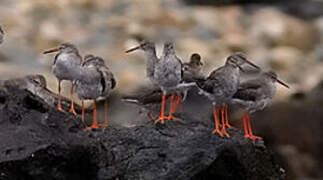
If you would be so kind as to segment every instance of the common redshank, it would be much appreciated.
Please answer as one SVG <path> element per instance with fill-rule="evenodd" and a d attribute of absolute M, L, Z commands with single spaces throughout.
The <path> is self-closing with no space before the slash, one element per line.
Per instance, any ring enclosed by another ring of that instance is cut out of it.
<path fill-rule="evenodd" d="M 82 60 L 82 59 L 76 46 L 70 43 L 63 43 L 57 48 L 51 49 L 44 52 L 44 54 L 52 53 L 54 52 L 58 52 L 55 57 L 54 63 L 53 63 L 52 67 L 52 71 L 58 80 L 58 102 L 57 109 L 64 112 L 64 110 L 61 105 L 61 82 L 64 80 L 68 80 L 72 82 L 76 79 L 75 78 L 79 76 L 80 71 L 80 67 Z M 72 112 L 76 116 L 76 112 L 74 108 L 74 100 L 73 96 L 74 92 L 74 84 L 72 84 L 71 93 L 71 103 L 70 112 Z"/>
<path fill-rule="evenodd" d="M 146 61 L 146 75 L 153 84 L 156 85 L 156 83 L 154 77 L 155 65 L 159 60 L 159 59 L 156 54 L 155 44 L 152 42 L 146 41 L 142 41 L 139 46 L 137 46 L 126 51 L 126 53 L 129 53 L 140 49 L 144 51 L 147 60 Z"/>
<path fill-rule="evenodd" d="M 236 53 L 229 56 L 226 61 L 225 65 L 211 72 L 209 76 L 206 79 L 197 81 L 197 85 L 200 89 L 200 93 L 208 97 L 213 105 L 213 111 L 215 126 L 215 128 L 212 133 L 214 134 L 218 134 L 221 136 L 226 135 L 224 136 L 230 137 L 226 130 L 226 127 L 231 128 L 231 126 L 229 123 L 227 109 L 227 102 L 230 102 L 231 98 L 237 90 L 239 85 L 240 79 L 240 70 L 243 70 L 240 65 L 247 63 L 255 68 L 260 69 L 259 67 L 247 60 L 246 56 L 241 53 Z M 220 121 L 219 115 L 221 106 L 222 106 L 221 114 L 222 124 L 222 131 L 219 127 Z"/>
<path fill-rule="evenodd" d="M 267 72 L 262 72 L 257 78 L 246 81 L 240 84 L 237 91 L 233 96 L 231 100 L 231 103 L 239 105 L 245 109 L 245 111 L 242 118 L 244 127 L 245 137 L 254 140 L 261 139 L 261 137 L 253 135 L 250 118 L 250 114 L 263 109 L 271 102 L 276 92 L 276 82 L 279 83 L 287 88 L 290 88 L 287 84 L 278 79 L 277 74 L 271 70 Z"/>
<path fill-rule="evenodd" d="M 199 79 L 204 79 L 204 76 L 202 72 L 203 63 L 201 61 L 201 56 L 197 53 L 193 53 L 190 58 L 190 61 L 185 63 L 183 63 L 183 80 L 182 82 L 187 84 L 190 83 L 196 82 Z M 182 107 L 181 102 L 184 102 L 186 98 L 189 91 L 190 90 L 195 87 L 197 86 L 193 85 L 191 86 L 182 86 L 177 88 L 176 102 L 173 111 L 176 112 L 176 109 L 179 105 L 180 107 L 180 111 L 182 111 Z M 181 95 L 183 95 L 183 99 L 182 97 Z"/>
<path fill-rule="evenodd" d="M 97 128 L 101 126 L 106 127 L 108 126 L 107 111 L 107 97 L 111 90 L 115 88 L 116 84 L 116 81 L 112 73 L 109 68 L 105 64 L 102 58 L 91 55 L 86 55 L 82 64 L 81 74 L 74 83 L 75 83 L 75 91 L 78 96 L 82 101 L 82 119 L 84 122 L 84 100 L 94 100 L 93 107 L 93 124 L 87 129 L 93 129 Z M 101 124 L 98 124 L 97 119 L 96 104 L 96 100 L 101 97 L 105 98 L 105 122 Z"/>

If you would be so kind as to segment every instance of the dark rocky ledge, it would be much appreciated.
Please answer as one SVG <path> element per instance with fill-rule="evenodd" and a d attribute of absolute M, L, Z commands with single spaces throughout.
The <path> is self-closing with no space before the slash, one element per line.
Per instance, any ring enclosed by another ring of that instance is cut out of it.
<path fill-rule="evenodd" d="M 69 179 L 87 180 L 92 179 L 148 179 L 159 180 L 163 179 L 182 180 L 214 179 L 263 180 L 283 179 L 284 171 L 274 160 L 271 152 L 260 142 L 256 143 L 246 140 L 238 130 L 229 130 L 233 138 L 227 139 L 211 134 L 212 128 L 199 122 L 179 121 L 169 121 L 164 125 L 149 123 L 143 126 L 137 126 L 132 128 L 114 127 L 92 131 L 86 131 L 79 118 L 67 113 L 63 113 L 56 110 L 54 105 L 41 98 L 43 93 L 54 98 L 54 94 L 45 89 L 37 89 L 37 93 L 20 86 L 20 83 L 7 83 L 3 81 L 0 88 L 0 179 L 20 180 Z"/>

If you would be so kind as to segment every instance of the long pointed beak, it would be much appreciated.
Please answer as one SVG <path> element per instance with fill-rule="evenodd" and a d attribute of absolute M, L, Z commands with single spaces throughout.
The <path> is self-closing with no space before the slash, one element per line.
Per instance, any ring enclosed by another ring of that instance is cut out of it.
<path fill-rule="evenodd" d="M 290 88 L 287 84 L 282 81 L 278 79 L 276 79 L 278 83 L 279 83 L 285 87 L 288 88 Z"/>
<path fill-rule="evenodd" d="M 261 69 L 261 68 L 253 63 L 246 59 L 244 59 L 245 62 L 250 65 L 257 69 Z"/>
<path fill-rule="evenodd" d="M 245 71 L 240 65 L 236 63 L 237 67 L 243 72 L 245 72 Z"/>
<path fill-rule="evenodd" d="M 137 50 L 141 48 L 140 44 L 139 46 L 132 48 L 126 51 L 125 52 L 125 53 L 129 53 L 133 51 Z"/>
<path fill-rule="evenodd" d="M 59 51 L 59 48 L 54 48 L 56 49 L 51 49 L 43 52 L 43 54 L 46 54 L 55 52 Z"/>

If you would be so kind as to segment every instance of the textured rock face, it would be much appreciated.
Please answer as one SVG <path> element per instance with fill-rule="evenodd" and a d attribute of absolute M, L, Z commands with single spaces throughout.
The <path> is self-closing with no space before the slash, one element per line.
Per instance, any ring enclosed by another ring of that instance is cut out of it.
<path fill-rule="evenodd" d="M 164 125 L 150 123 L 145 125 L 128 128 L 120 127 L 116 128 L 112 127 L 95 131 L 86 131 L 79 118 L 67 113 L 58 112 L 52 105 L 47 104 L 44 100 L 25 89 L 14 83 L 0 87 L 0 179 L 81 179 L 181 179 L 185 180 L 210 179 L 283 179 L 284 175 L 283 169 L 275 162 L 271 153 L 261 142 L 253 143 L 247 140 L 235 129 L 229 131 L 233 138 L 225 139 L 211 134 L 212 129 L 201 122 L 192 122 L 188 119 L 181 121 L 169 121 Z"/>

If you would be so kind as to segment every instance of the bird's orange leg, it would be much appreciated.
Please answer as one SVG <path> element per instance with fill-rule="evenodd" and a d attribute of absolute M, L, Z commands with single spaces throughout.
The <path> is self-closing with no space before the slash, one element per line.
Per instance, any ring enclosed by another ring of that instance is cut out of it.
<path fill-rule="evenodd" d="M 221 129 L 222 134 L 223 134 L 229 138 L 231 136 L 227 133 L 226 129 L 225 120 L 225 107 L 223 106 L 221 111 L 222 121 L 222 131 Z"/>
<path fill-rule="evenodd" d="M 84 118 L 85 110 L 84 105 L 84 101 L 82 99 L 82 122 L 85 123 Z"/>
<path fill-rule="evenodd" d="M 58 105 L 57 109 L 60 111 L 64 112 L 66 111 L 62 108 L 61 103 L 61 80 L 58 80 Z"/>
<path fill-rule="evenodd" d="M 212 132 L 213 134 L 217 134 L 218 133 L 222 138 L 223 136 L 223 135 L 219 128 L 219 123 L 220 125 L 219 118 L 219 112 L 218 110 L 219 106 L 214 106 L 213 110 L 214 118 L 215 128 Z"/>
<path fill-rule="evenodd" d="M 225 102 L 224 106 L 225 110 L 225 126 L 229 128 L 230 130 L 232 127 L 229 123 L 228 110 L 228 106 Z"/>
<path fill-rule="evenodd" d="M 259 139 L 263 139 L 262 138 L 258 136 L 254 136 L 252 130 L 251 124 L 250 115 L 248 112 L 246 115 L 248 127 L 249 133 L 249 138 L 253 140 Z"/>
<path fill-rule="evenodd" d="M 106 97 L 105 101 L 104 106 L 105 111 L 104 109 L 105 122 L 101 124 L 98 125 L 101 127 L 106 127 L 104 128 L 108 127 L 108 102 Z"/>
<path fill-rule="evenodd" d="M 179 112 L 182 112 L 183 111 L 183 107 L 182 102 L 181 95 L 176 94 L 176 98 L 175 107 L 173 108 L 175 108 L 174 112 L 176 112 L 177 107 L 179 107 Z"/>
<path fill-rule="evenodd" d="M 74 92 L 74 86 L 72 83 L 71 94 L 71 102 L 70 113 L 71 111 L 74 115 L 78 115 L 77 114 L 74 107 L 74 96 L 73 98 Z"/>
<path fill-rule="evenodd" d="M 174 117 L 173 114 L 174 113 L 176 112 L 176 104 L 174 103 L 174 99 L 176 94 L 174 92 L 171 97 L 170 104 L 170 110 L 169 114 L 167 118 L 169 120 L 173 119 L 174 120 L 178 120 L 178 118 Z"/>
<path fill-rule="evenodd" d="M 87 128 L 89 130 L 99 128 L 99 126 L 97 122 L 97 114 L 96 110 L 97 112 L 96 105 L 96 100 L 94 100 L 93 109 L 93 121 L 91 126 Z"/>
<path fill-rule="evenodd" d="M 156 120 L 155 119 L 155 123 L 161 122 L 163 125 L 164 123 L 167 118 L 164 113 L 165 113 L 166 96 L 167 95 L 163 93 L 162 98 L 162 104 L 159 118 Z"/>
<path fill-rule="evenodd" d="M 245 138 L 249 138 L 249 135 L 247 121 L 246 112 L 243 112 L 242 118 L 243 122 L 245 137 Z"/>

